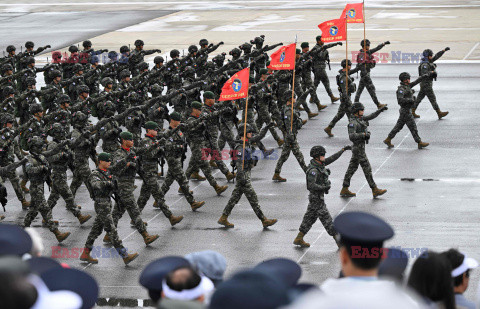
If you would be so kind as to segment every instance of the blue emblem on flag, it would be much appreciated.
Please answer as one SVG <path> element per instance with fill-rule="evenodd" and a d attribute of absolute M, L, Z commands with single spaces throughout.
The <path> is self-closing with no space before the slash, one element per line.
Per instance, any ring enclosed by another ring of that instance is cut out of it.
<path fill-rule="evenodd" d="M 242 83 L 240 79 L 235 79 L 232 84 L 232 87 L 235 92 L 239 92 L 240 91 L 242 87 Z"/>
<path fill-rule="evenodd" d="M 355 18 L 356 14 L 356 13 L 355 9 L 350 9 L 348 12 L 348 17 L 353 18 Z"/>
<path fill-rule="evenodd" d="M 338 28 L 336 26 L 332 26 L 329 30 L 329 32 L 331 36 L 335 36 L 338 32 Z"/>
<path fill-rule="evenodd" d="M 282 63 L 285 59 L 285 52 L 282 52 L 282 54 L 280 56 L 279 62 Z"/>

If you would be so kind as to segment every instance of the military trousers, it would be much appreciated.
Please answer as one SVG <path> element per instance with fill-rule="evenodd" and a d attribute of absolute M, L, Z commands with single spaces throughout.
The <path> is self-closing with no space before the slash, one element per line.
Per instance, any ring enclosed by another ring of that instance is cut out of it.
<path fill-rule="evenodd" d="M 309 202 L 306 213 L 304 215 L 302 222 L 300 226 L 299 231 L 305 234 L 307 234 L 315 222 L 319 219 L 323 225 L 325 229 L 330 236 L 337 235 L 333 225 L 333 221 L 324 201 L 324 193 L 310 192 L 309 195 Z"/>

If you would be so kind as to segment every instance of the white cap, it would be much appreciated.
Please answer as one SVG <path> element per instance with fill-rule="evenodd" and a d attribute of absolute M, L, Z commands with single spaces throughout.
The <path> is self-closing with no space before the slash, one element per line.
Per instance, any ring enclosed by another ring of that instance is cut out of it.
<path fill-rule="evenodd" d="M 162 283 L 162 290 L 166 298 L 178 300 L 194 300 L 208 293 L 214 289 L 214 285 L 212 281 L 208 278 L 202 275 L 201 280 L 198 286 L 192 289 L 177 291 L 172 290 L 166 283 L 165 278 Z"/>
<path fill-rule="evenodd" d="M 82 307 L 83 302 L 81 297 L 77 294 L 73 292 L 64 290 L 60 291 L 50 291 L 43 281 L 39 277 L 35 275 L 30 275 L 28 278 L 29 282 L 34 285 L 37 291 L 37 298 L 35 304 L 30 308 L 33 309 L 78 309 Z"/>
<path fill-rule="evenodd" d="M 477 268 L 479 265 L 479 264 L 475 259 L 467 257 L 468 256 L 462 253 L 464 255 L 464 259 L 461 265 L 454 269 L 451 273 L 453 278 L 454 278 L 464 273 L 468 270 Z"/>

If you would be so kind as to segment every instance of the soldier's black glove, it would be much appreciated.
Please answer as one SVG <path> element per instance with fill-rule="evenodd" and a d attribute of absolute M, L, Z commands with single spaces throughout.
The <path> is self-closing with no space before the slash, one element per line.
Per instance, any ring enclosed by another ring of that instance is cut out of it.
<path fill-rule="evenodd" d="M 352 150 L 352 146 L 351 145 L 347 145 L 343 147 L 344 152 L 345 151 L 350 150 Z"/>
<path fill-rule="evenodd" d="M 390 41 L 386 41 L 385 43 L 384 41 L 384 45 L 389 45 L 390 43 Z"/>
<path fill-rule="evenodd" d="M 388 108 L 386 105 L 384 106 L 380 109 L 382 112 L 389 109 Z"/>
<path fill-rule="evenodd" d="M 450 49 L 450 47 L 446 47 L 445 50 L 445 51 L 449 51 Z"/>
<path fill-rule="evenodd" d="M 51 48 L 51 45 L 47 45 L 46 44 L 45 49 L 50 48 Z"/>
<path fill-rule="evenodd" d="M 161 53 L 161 50 L 159 49 L 154 50 L 157 52 L 155 53 Z"/>
<path fill-rule="evenodd" d="M 372 132 L 367 131 L 365 134 L 365 139 L 368 141 L 370 139 L 371 133 Z"/>
<path fill-rule="evenodd" d="M 222 45 L 225 43 L 222 41 L 217 44 Z"/>
<path fill-rule="evenodd" d="M 342 46 L 344 44 L 341 42 L 337 42 L 337 45 Z"/>

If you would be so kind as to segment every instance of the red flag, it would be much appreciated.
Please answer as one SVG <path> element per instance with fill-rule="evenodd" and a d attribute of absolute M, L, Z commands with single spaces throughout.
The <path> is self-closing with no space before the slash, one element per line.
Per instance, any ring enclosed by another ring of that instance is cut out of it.
<path fill-rule="evenodd" d="M 321 37 L 322 42 L 331 42 L 342 41 L 346 40 L 346 33 L 345 18 L 340 19 L 336 19 L 327 21 L 320 24 L 318 26 L 322 32 L 322 39 Z"/>
<path fill-rule="evenodd" d="M 347 23 L 364 23 L 363 7 L 363 3 L 355 3 L 351 4 L 347 4 L 343 11 L 341 17 L 339 18 L 345 18 L 346 15 L 347 17 Z"/>
<path fill-rule="evenodd" d="M 226 101 L 239 99 L 248 97 L 249 77 L 249 68 L 246 68 L 236 73 L 226 82 L 222 88 L 222 91 L 220 96 L 219 101 Z"/>
<path fill-rule="evenodd" d="M 271 55 L 270 65 L 267 67 L 273 70 L 293 70 L 295 66 L 296 43 L 285 46 L 283 46 Z"/>

